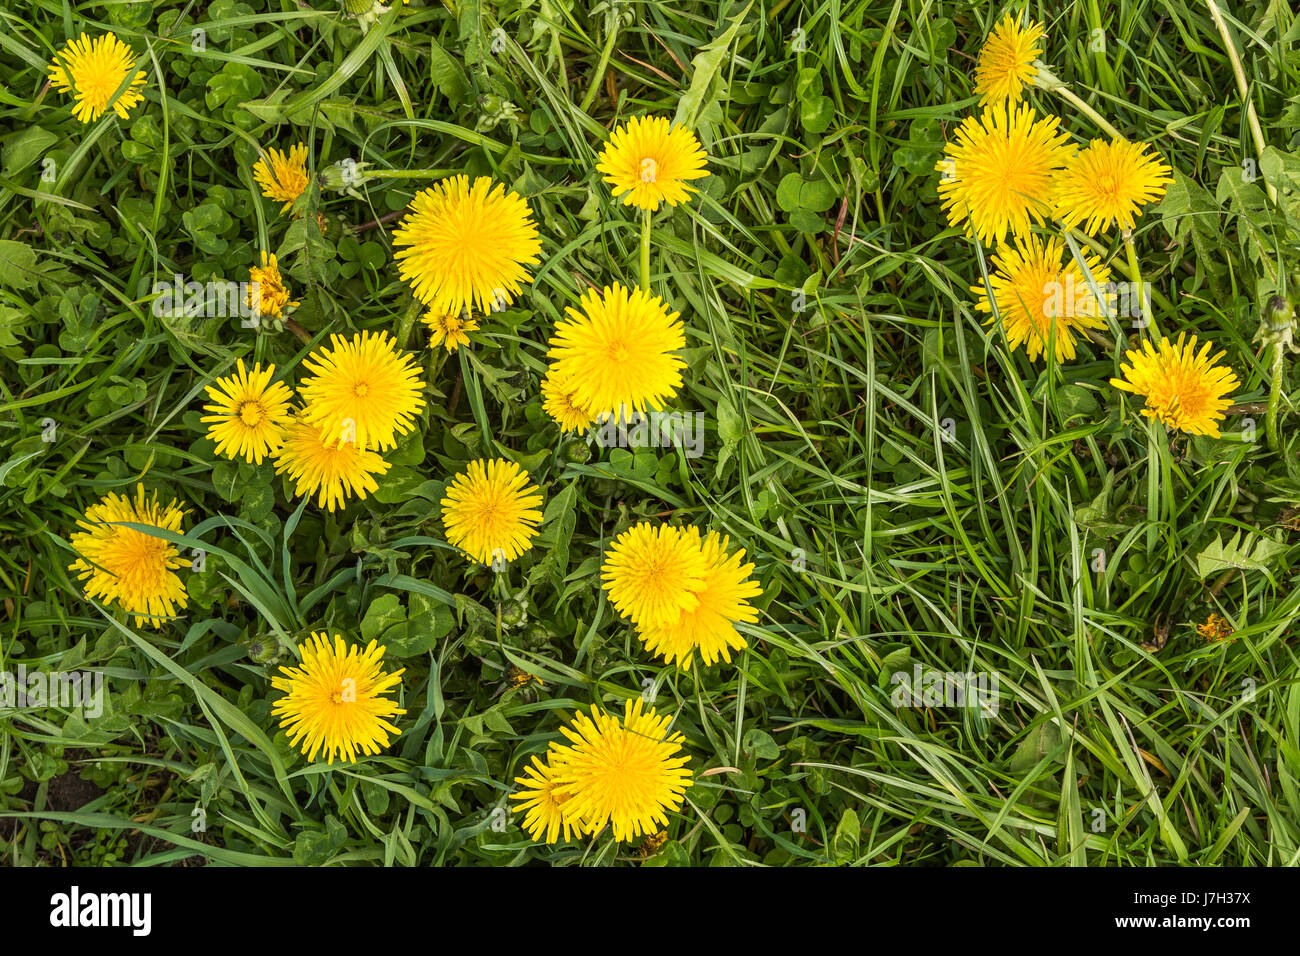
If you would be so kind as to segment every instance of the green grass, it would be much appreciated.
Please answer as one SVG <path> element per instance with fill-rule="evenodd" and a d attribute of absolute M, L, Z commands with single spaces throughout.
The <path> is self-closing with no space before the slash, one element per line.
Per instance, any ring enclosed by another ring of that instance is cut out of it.
<path fill-rule="evenodd" d="M 1043 59 L 1071 90 L 1126 137 L 1151 142 L 1177 174 L 1165 200 L 1140 217 L 1134 239 L 1162 333 L 1194 332 L 1219 346 L 1243 383 L 1220 441 L 1165 433 L 1107 384 L 1135 331 L 1117 322 L 1066 365 L 1031 363 L 971 307 L 985 258 L 941 217 L 934 168 L 945 137 L 972 108 L 972 60 L 1002 6 L 932 2 L 618 3 L 427 1 L 387 12 L 365 36 L 329 2 L 66 4 L 36 0 L 0 9 L 0 260 L 0 359 L 0 669 L 104 669 L 109 708 L 98 720 L 60 709 L 0 710 L 0 849 L 7 864 L 611 865 L 639 858 L 609 837 L 549 849 L 491 824 L 515 777 L 576 709 L 652 691 L 686 738 L 697 777 L 657 865 L 1264 865 L 1300 860 L 1300 688 L 1297 684 L 1300 534 L 1283 526 L 1300 501 L 1294 362 L 1286 360 L 1278 448 L 1265 443 L 1270 358 L 1253 337 L 1267 296 L 1291 292 L 1300 231 L 1300 25 L 1282 4 L 1222 3 L 1231 50 L 1207 7 L 1170 2 L 1029 4 L 1049 32 Z M 238 319 L 155 317 L 147 288 L 174 275 L 241 279 L 259 248 L 276 250 L 302 304 L 293 317 L 311 338 L 354 329 L 394 329 L 424 362 L 428 408 L 378 496 L 332 515 L 293 499 L 272 470 L 218 460 L 198 421 L 203 386 L 242 356 L 292 368 L 308 350 L 293 333 L 240 329 Z M 548 332 L 589 283 L 637 282 L 639 226 L 592 169 L 607 129 L 642 112 L 691 122 L 711 155 L 697 200 L 655 218 L 651 284 L 688 322 L 687 374 L 675 408 L 707 415 L 705 455 L 594 449 L 561 438 L 539 409 Z M 391 256 L 390 216 L 445 171 L 494 176 L 527 197 L 544 239 L 543 262 L 519 303 L 492 317 L 458 357 L 429 350 Z M 764 589 L 748 649 L 732 664 L 681 672 L 652 660 L 599 592 L 600 552 L 629 523 L 647 515 L 720 530 L 748 549 Z M 277 648 L 322 629 L 383 639 L 404 667 L 402 736 L 356 768 L 305 764 L 270 716 Z M 141 481 L 189 504 L 183 547 L 207 551 L 183 619 L 153 632 L 83 600 L 66 541 L 88 504 Z M 469 460 L 491 452 L 523 462 L 551 503 L 539 546 L 496 581 L 445 546 L 437 504 L 446 481 Z M 54 51 L 80 30 L 115 33 L 139 52 L 150 83 L 131 119 L 81 126 L 42 78 Z M 327 191 L 309 200 L 330 222 L 322 240 L 260 197 L 250 174 L 258 145 L 282 148 L 307 141 L 316 170 L 350 157 L 371 176 L 353 195 Z M 889 676 L 914 666 L 997 676 L 999 709 L 893 707 Z M 1029 97 L 1081 142 L 1105 134 L 1061 96 L 1034 90 Z M 1213 611 L 1234 623 L 1233 640 L 1210 644 L 1194 630 Z M 1232 61 L 1239 62 L 1269 150 L 1256 147 Z M 511 665 L 545 682 L 502 692 Z M 1123 272 L 1124 245 L 1110 237 L 1096 251 Z"/>

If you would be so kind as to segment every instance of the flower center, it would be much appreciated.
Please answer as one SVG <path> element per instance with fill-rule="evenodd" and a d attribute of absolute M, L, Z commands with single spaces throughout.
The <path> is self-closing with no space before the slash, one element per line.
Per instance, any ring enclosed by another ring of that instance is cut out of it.
<path fill-rule="evenodd" d="M 260 425 L 266 418 L 265 412 L 258 401 L 250 401 L 242 404 L 239 410 L 239 417 L 242 423 L 251 428 Z"/>
<path fill-rule="evenodd" d="M 365 398 L 369 392 L 369 387 L 367 383 L 363 382 L 357 382 L 353 388 L 353 394 L 358 398 Z"/>

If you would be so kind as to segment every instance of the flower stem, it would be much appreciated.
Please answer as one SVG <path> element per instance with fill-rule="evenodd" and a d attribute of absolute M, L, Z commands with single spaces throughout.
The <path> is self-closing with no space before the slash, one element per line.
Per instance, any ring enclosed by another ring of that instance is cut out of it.
<path fill-rule="evenodd" d="M 1271 378 L 1266 421 L 1266 430 L 1267 442 L 1270 450 L 1277 452 L 1280 448 L 1278 428 L 1279 412 L 1283 386 L 1285 349 L 1281 342 L 1274 342 L 1272 346 Z"/>
<path fill-rule="evenodd" d="M 651 213 L 648 209 L 643 212 L 640 249 L 640 286 L 644 292 L 650 293 L 650 267 Z"/>
<path fill-rule="evenodd" d="M 1143 317 L 1151 327 L 1155 338 L 1160 339 L 1162 335 L 1152 310 L 1147 309 L 1148 297 L 1145 293 L 1144 284 L 1131 231 L 1125 230 L 1123 237 L 1126 250 L 1132 288 L 1129 297 L 1129 302 L 1133 303 L 1135 295 L 1140 308 L 1143 312 Z"/>
<path fill-rule="evenodd" d="M 398 327 L 396 339 L 398 348 L 403 349 L 407 348 L 407 344 L 416 318 L 423 307 L 419 300 L 413 299 L 402 318 Z"/>
<path fill-rule="evenodd" d="M 306 345 L 312 345 L 312 335 L 308 332 L 299 324 L 291 319 L 285 319 L 285 327 Z"/>
<path fill-rule="evenodd" d="M 1100 114 L 1065 85 L 1062 83 L 1053 87 L 1053 91 L 1069 102 L 1074 108 L 1089 118 L 1101 129 L 1106 132 L 1114 139 L 1123 139 L 1122 135 L 1113 125 L 1103 118 Z"/>
<path fill-rule="evenodd" d="M 441 179 L 456 173 L 457 169 L 452 168 L 436 169 L 367 169 L 360 172 L 363 181 L 383 179 Z"/>
<path fill-rule="evenodd" d="M 1256 150 L 1257 160 L 1262 160 L 1262 154 L 1266 145 L 1254 103 L 1250 98 L 1246 76 L 1238 52 L 1215 0 L 1207 0 L 1207 4 L 1220 36 L 1232 67 L 1238 91 L 1245 109 L 1246 118 Z M 1270 199 L 1275 205 L 1278 201 L 1278 194 L 1275 186 L 1265 180 L 1266 189 Z"/>

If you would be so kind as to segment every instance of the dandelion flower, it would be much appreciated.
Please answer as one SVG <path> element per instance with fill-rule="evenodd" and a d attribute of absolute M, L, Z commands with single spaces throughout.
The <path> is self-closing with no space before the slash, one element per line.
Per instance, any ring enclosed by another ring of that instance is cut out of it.
<path fill-rule="evenodd" d="M 121 119 L 127 119 L 129 110 L 143 100 L 141 93 L 146 81 L 145 73 L 135 70 L 136 59 L 129 47 L 110 32 L 91 40 L 84 34 L 66 44 L 58 53 L 48 69 L 50 83 L 61 92 L 72 92 L 74 99 L 73 113 L 84 125 L 96 120 L 111 107 Z"/>
<path fill-rule="evenodd" d="M 264 251 L 261 254 L 261 266 L 250 266 L 250 285 L 246 301 L 257 317 L 266 316 L 281 318 L 284 311 L 297 306 L 300 302 L 291 300 L 287 287 L 279 271 L 277 257 Z"/>
<path fill-rule="evenodd" d="M 665 117 L 635 117 L 614 131 L 600 154 L 597 169 L 612 188 L 612 194 L 616 198 L 626 193 L 622 203 L 651 211 L 656 210 L 663 201 L 674 207 L 686 201 L 695 189 L 684 183 L 710 175 L 705 168 L 706 156 L 696 136 L 684 126 L 671 126 Z"/>
<path fill-rule="evenodd" d="M 1211 642 L 1223 641 L 1230 637 L 1234 634 L 1234 630 L 1228 621 L 1217 613 L 1211 613 L 1204 623 L 1196 626 L 1196 630 L 1200 636 Z"/>
<path fill-rule="evenodd" d="M 210 425 L 206 436 L 216 443 L 216 453 L 232 459 L 243 457 L 246 461 L 261 464 L 264 458 L 278 448 L 283 436 L 283 424 L 287 421 L 292 390 L 283 383 L 270 384 L 276 366 L 261 369 L 260 364 L 255 364 L 250 374 L 246 369 L 243 360 L 239 358 L 235 375 L 217 379 L 214 385 L 205 387 L 205 391 L 214 404 L 204 406 L 204 411 L 213 413 L 199 420 Z"/>
<path fill-rule="evenodd" d="M 386 333 L 362 332 L 348 341 L 337 335 L 331 335 L 332 347 L 312 353 L 303 362 L 303 368 L 313 374 L 303 380 L 299 389 L 305 405 L 303 416 L 307 422 L 319 426 L 331 441 L 356 444 L 362 449 L 386 450 L 396 447 L 398 436 L 413 430 L 415 416 L 425 403 L 420 394 L 424 384 L 419 377 L 420 369 L 409 354 L 398 351 L 395 340 Z"/>
<path fill-rule="evenodd" d="M 585 407 L 576 400 L 574 391 L 565 381 L 553 374 L 548 374 L 542 382 L 541 389 L 544 411 L 560 425 L 562 433 L 582 430 L 593 422 L 594 418 Z"/>
<path fill-rule="evenodd" d="M 287 154 L 273 148 L 267 150 L 264 157 L 258 160 L 253 169 L 254 180 L 262 187 L 263 195 L 277 202 L 283 203 L 281 212 L 287 212 L 309 185 L 309 176 L 306 168 L 307 146 L 301 143 L 292 146 Z"/>
<path fill-rule="evenodd" d="M 727 555 L 729 539 L 711 531 L 700 544 L 698 530 L 691 527 L 685 535 L 702 551 L 705 567 L 702 588 L 695 593 L 698 603 L 693 610 L 679 612 L 677 619 L 640 627 L 639 632 L 646 649 L 669 663 L 679 663 L 685 670 L 690 668 L 693 656 L 696 652 L 707 666 L 720 659 L 730 662 L 732 650 L 742 650 L 747 643 L 734 627 L 737 622 L 752 623 L 758 620 L 758 612 L 747 601 L 761 593 L 761 587 L 751 577 L 755 565 L 743 563 L 745 553 L 743 549 Z"/>
<path fill-rule="evenodd" d="M 157 536 L 125 526 L 121 523 L 140 524 L 180 534 L 184 510 L 175 499 L 163 507 L 156 494 L 147 497 L 143 484 L 137 486 L 135 500 L 111 493 L 89 508 L 78 525 L 86 530 L 71 534 L 69 544 L 80 557 L 69 566 L 85 584 L 86 598 L 101 599 L 107 604 L 117 603 L 126 613 L 134 615 L 136 626 L 160 627 L 163 620 L 172 617 L 187 604 L 186 589 L 174 570 L 186 564 L 175 545 Z"/>
<path fill-rule="evenodd" d="M 1053 176 L 1051 197 L 1057 216 L 1065 227 L 1079 226 L 1090 235 L 1095 235 L 1114 224 L 1124 231 L 1132 230 L 1141 206 L 1160 200 L 1172 180 L 1171 169 L 1156 155 L 1147 153 L 1148 145 L 1117 139 L 1109 142 L 1096 140 L 1067 160 L 1063 169 Z"/>
<path fill-rule="evenodd" d="M 637 848 L 637 856 L 643 859 L 647 859 L 657 854 L 664 846 L 668 842 L 669 834 L 665 831 L 661 830 L 646 837 Z"/>
<path fill-rule="evenodd" d="M 531 483 L 526 472 L 515 463 L 504 459 L 479 460 L 471 461 L 466 470 L 456 476 L 448 486 L 441 502 L 446 539 L 479 563 L 486 564 L 513 560 L 531 548 L 542 513 L 538 509 L 543 499 L 537 487 Z"/>
<path fill-rule="evenodd" d="M 396 253 L 401 278 L 411 284 L 414 295 L 437 314 L 452 314 L 476 308 L 481 312 L 503 308 L 521 292 L 520 282 L 532 281 L 526 266 L 539 262 L 541 241 L 525 200 L 484 176 L 471 181 L 464 175 L 448 178 L 417 194 L 409 206 L 410 212 L 393 234 L 394 245 L 407 247 Z"/>
<path fill-rule="evenodd" d="M 566 308 L 569 318 L 559 322 L 550 341 L 551 373 L 568 383 L 574 401 L 597 417 L 602 415 L 661 408 L 665 400 L 674 396 L 682 384 L 681 371 L 686 364 L 675 352 L 685 347 L 685 333 L 677 312 L 670 313 L 665 302 L 639 288 L 631 290 L 617 283 L 599 292 L 590 288 L 579 300 L 582 311 Z"/>
<path fill-rule="evenodd" d="M 284 426 L 283 442 L 278 451 L 275 467 L 276 474 L 285 474 L 296 483 L 294 496 L 318 495 L 318 506 L 333 511 L 346 505 L 347 500 L 353 496 L 362 499 L 379 488 L 375 476 L 385 474 L 391 466 L 381 456 L 372 451 L 360 449 L 355 443 L 341 443 L 327 439 L 321 429 L 295 416 Z"/>
<path fill-rule="evenodd" d="M 557 784 L 554 778 L 557 771 L 552 761 L 562 766 L 563 754 L 572 752 L 570 748 L 553 745 L 546 761 L 534 755 L 531 765 L 525 768 L 524 775 L 513 780 L 522 789 L 509 795 L 509 799 L 521 802 L 513 810 L 524 813 L 523 827 L 535 842 L 558 843 L 562 832 L 564 842 L 582 834 L 582 823 L 564 813 L 565 797 L 556 795 Z"/>
<path fill-rule="evenodd" d="M 1118 389 L 1143 396 L 1147 403 L 1141 414 L 1190 434 L 1219 437 L 1219 424 L 1231 402 L 1227 397 L 1240 384 L 1231 368 L 1214 364 L 1225 354 L 1221 351 L 1210 357 L 1211 343 L 1205 342 L 1198 354 L 1196 335 L 1185 343 L 1183 332 L 1173 344 L 1165 336 L 1156 348 L 1149 339 L 1142 343 L 1142 351 L 1129 350 L 1125 355 L 1129 364 L 1121 365 L 1122 379 L 1111 379 L 1110 384 Z"/>
<path fill-rule="evenodd" d="M 389 745 L 390 736 L 402 733 L 389 719 L 406 713 L 396 702 L 383 696 L 399 685 L 404 668 L 388 674 L 382 670 L 385 647 L 373 640 L 362 650 L 359 645 L 348 645 L 339 634 L 334 636 L 332 647 L 327 633 L 312 633 L 310 639 L 298 648 L 301 658 L 300 667 L 281 666 L 281 675 L 272 676 L 272 687 L 286 693 L 271 708 L 290 740 L 311 762 L 322 752 L 330 765 L 335 758 L 355 764 L 358 754 L 374 755 Z"/>
<path fill-rule="evenodd" d="M 1032 236 L 1000 247 L 993 257 L 994 269 L 988 278 L 998 315 L 1012 351 L 1023 345 L 1030 361 L 1046 354 L 1049 342 L 1054 334 L 1054 353 L 1057 363 L 1075 358 L 1074 333 L 1079 330 L 1104 327 L 1103 311 L 1073 257 L 1062 267 L 1063 242 L 1057 238 L 1045 240 Z M 1095 256 L 1086 253 L 1085 260 L 1097 289 L 1106 295 L 1111 273 Z M 992 313 L 987 289 L 983 284 L 971 287 L 979 295 L 976 310 Z"/>
<path fill-rule="evenodd" d="M 1009 12 L 992 31 L 980 52 L 974 75 L 976 81 L 974 91 L 980 95 L 980 105 L 1016 104 L 1021 100 L 1023 87 L 1032 83 L 1037 74 L 1035 59 L 1043 52 L 1039 44 L 1044 35 L 1044 26 L 1032 20 L 1023 28 Z"/>
<path fill-rule="evenodd" d="M 607 551 L 602 570 L 602 585 L 618 612 L 636 624 L 647 627 L 679 621 L 680 614 L 693 612 L 701 605 L 698 593 L 704 588 L 708 567 L 696 531 L 694 536 L 676 527 L 640 522 L 618 536 Z"/>
<path fill-rule="evenodd" d="M 935 167 L 942 173 L 938 189 L 950 226 L 965 224 L 965 231 L 987 245 L 1002 239 L 1008 231 L 1017 236 L 1028 235 L 1033 222 L 1042 222 L 1049 209 L 1047 202 L 1053 173 L 1064 165 L 1069 153 L 1066 135 L 1059 130 L 1059 118 L 1052 115 L 1039 120 L 1028 103 L 1015 108 L 987 107 L 980 117 L 968 116 L 957 129 L 954 141 L 944 145 L 945 156 Z"/>
<path fill-rule="evenodd" d="M 554 772 L 556 798 L 563 798 L 562 810 L 568 820 L 581 820 L 584 831 L 593 835 L 609 824 L 615 840 L 624 841 L 653 833 L 668 824 L 666 810 L 680 810 L 686 789 L 693 783 L 688 756 L 680 755 L 684 738 L 680 733 L 670 733 L 671 718 L 658 715 L 652 707 L 646 709 L 640 696 L 625 704 L 623 722 L 594 706 L 590 717 L 579 711 L 571 727 L 560 728 L 573 745 Z"/>
<path fill-rule="evenodd" d="M 430 344 L 434 347 L 441 345 L 449 352 L 455 352 L 459 346 L 469 344 L 468 332 L 476 331 L 479 327 L 476 319 L 462 312 L 442 313 L 431 310 L 422 317 L 422 322 L 430 329 Z"/>

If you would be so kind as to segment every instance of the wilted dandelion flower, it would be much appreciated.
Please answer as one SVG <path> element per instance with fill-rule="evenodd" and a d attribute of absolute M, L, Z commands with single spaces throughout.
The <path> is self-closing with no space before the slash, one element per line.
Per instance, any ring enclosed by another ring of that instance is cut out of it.
<path fill-rule="evenodd" d="M 83 34 L 60 49 L 48 70 L 50 83 L 61 92 L 71 92 L 74 97 L 73 113 L 84 125 L 97 120 L 110 106 L 121 119 L 127 119 L 129 109 L 143 100 L 141 92 L 146 82 L 145 73 L 135 70 L 136 59 L 129 47 L 112 34 L 101 35 L 93 40 Z"/>
<path fill-rule="evenodd" d="M 461 312 L 443 314 L 430 309 L 422 318 L 422 322 L 430 329 L 430 345 L 434 347 L 441 345 L 449 352 L 455 352 L 459 346 L 469 344 L 470 340 L 466 333 L 476 331 L 479 327 L 476 319 Z"/>
<path fill-rule="evenodd" d="M 310 762 L 321 752 L 331 765 L 336 756 L 346 762 L 356 763 L 358 754 L 374 755 L 389 744 L 390 736 L 402 733 L 389 719 L 406 713 L 396 702 L 383 696 L 399 685 L 404 668 L 391 673 L 382 671 L 385 648 L 372 639 L 363 651 L 358 644 L 349 646 L 340 635 L 334 635 L 332 647 L 327 633 L 313 633 L 307 642 L 299 646 L 301 665 L 280 667 L 281 675 L 272 676 L 272 687 L 287 694 L 275 702 L 272 711 L 289 737 L 291 746 L 299 747 Z"/>
<path fill-rule="evenodd" d="M 643 859 L 647 859 L 657 854 L 668 842 L 669 834 L 661 830 L 646 837 L 636 849 L 637 856 Z"/>
<path fill-rule="evenodd" d="M 415 417 L 425 403 L 420 393 L 424 385 L 419 377 L 420 369 L 409 353 L 400 352 L 394 339 L 386 333 L 362 332 L 349 341 L 336 334 L 331 336 L 332 347 L 314 352 L 303 360 L 303 368 L 312 373 L 301 382 L 299 390 L 304 402 L 303 419 L 321 428 L 328 439 L 340 443 L 355 443 L 361 449 L 387 450 L 396 447 L 398 436 L 413 430 Z"/>
<path fill-rule="evenodd" d="M 1211 613 L 1204 623 L 1196 626 L 1196 630 L 1200 636 L 1211 642 L 1223 641 L 1230 637 L 1234 634 L 1234 630 L 1229 622 L 1218 613 Z"/>
<path fill-rule="evenodd" d="M 1057 216 L 1065 227 L 1079 226 L 1091 236 L 1105 230 L 1113 224 L 1126 231 L 1132 229 L 1141 206 L 1160 200 L 1172 178 L 1171 170 L 1156 154 L 1148 154 L 1146 144 L 1117 139 L 1111 141 L 1093 140 L 1090 145 L 1069 158 L 1062 169 L 1053 176 L 1051 197 Z"/>
<path fill-rule="evenodd" d="M 622 203 L 654 211 L 665 201 L 670 207 L 686 201 L 694 188 L 684 183 L 710 175 L 705 168 L 707 158 L 697 138 L 685 126 L 672 126 L 665 117 L 635 117 L 612 133 L 599 158 L 597 169 L 612 188 L 612 194 L 616 198 L 626 193 Z"/>
<path fill-rule="evenodd" d="M 703 585 L 695 594 L 698 603 L 693 609 L 681 611 L 675 619 L 639 627 L 639 632 L 646 649 L 669 663 L 677 663 L 686 670 L 690 668 L 693 656 L 696 652 L 707 666 L 721 659 L 730 663 L 732 650 L 744 649 L 746 642 L 736 629 L 735 623 L 752 623 L 758 620 L 758 611 L 749 604 L 749 599 L 761 594 L 761 586 L 751 578 L 754 567 L 753 563 L 743 563 L 745 553 L 743 549 L 727 555 L 728 538 L 711 531 L 700 543 L 698 529 L 690 528 L 683 536 L 701 551 L 704 561 Z"/>
<path fill-rule="evenodd" d="M 1219 424 L 1231 403 L 1227 396 L 1240 384 L 1231 368 L 1214 364 L 1225 354 L 1221 351 L 1210 357 L 1211 343 L 1205 342 L 1198 354 L 1196 335 L 1185 343 L 1185 333 L 1181 333 L 1174 344 L 1165 336 L 1156 348 L 1149 339 L 1143 342 L 1141 351 L 1130 350 L 1125 354 L 1129 364 L 1121 365 L 1122 379 L 1111 379 L 1109 384 L 1118 389 L 1143 396 L 1147 403 L 1141 414 L 1190 434 L 1219 437 Z"/>
<path fill-rule="evenodd" d="M 1020 101 L 1024 87 L 1032 83 L 1038 72 L 1034 62 L 1043 51 L 1039 44 L 1044 35 L 1044 26 L 1032 20 L 1022 28 L 1017 19 L 1009 12 L 990 34 L 980 53 L 974 73 L 975 83 L 974 92 L 980 95 L 980 105 L 1009 103 L 1013 105 Z"/>
<path fill-rule="evenodd" d="M 1050 337 L 1054 336 L 1054 354 L 1057 362 L 1075 358 L 1074 333 L 1079 330 L 1105 327 L 1101 303 L 1093 294 L 1082 271 L 1072 257 L 1062 266 L 1063 242 L 1057 238 L 1044 240 L 1032 235 L 1014 244 L 1002 244 L 992 258 L 993 269 L 989 276 L 998 315 L 1012 351 L 1023 345 L 1030 361 L 1046 354 Z M 1098 289 L 1106 297 L 1111 274 L 1095 255 L 1085 254 L 1085 262 Z M 978 295 L 976 310 L 992 313 L 987 287 L 981 284 L 971 287 Z M 995 321 L 991 314 L 988 323 Z"/>
<path fill-rule="evenodd" d="M 291 300 L 287 287 L 279 271 L 277 257 L 262 250 L 261 255 L 261 266 L 250 266 L 250 285 L 246 301 L 258 317 L 265 316 L 281 318 L 285 309 L 296 307 L 300 302 Z"/>
<path fill-rule="evenodd" d="M 375 476 L 385 474 L 391 466 L 380 455 L 372 451 L 360 449 L 355 443 L 342 443 L 327 439 L 321 429 L 294 416 L 284 426 L 282 443 L 277 453 L 275 468 L 276 474 L 285 474 L 296 483 L 294 496 L 316 495 L 319 507 L 333 511 L 346 505 L 348 499 L 353 496 L 362 499 L 379 488 Z"/>
<path fill-rule="evenodd" d="M 484 176 L 471 181 L 462 174 L 439 182 L 415 195 L 403 222 L 393 233 L 393 245 L 405 248 L 395 254 L 401 278 L 410 284 L 415 297 L 439 314 L 454 314 L 476 308 L 481 312 L 503 308 L 521 292 L 520 282 L 532 281 L 527 266 L 539 261 L 541 241 L 525 200 Z"/>
<path fill-rule="evenodd" d="M 262 188 L 263 195 L 277 202 L 284 203 L 280 212 L 286 212 L 307 188 L 310 181 L 306 167 L 307 157 L 307 145 L 299 143 L 291 147 L 287 155 L 274 148 L 266 150 L 265 156 L 257 161 L 253 168 L 254 179 Z"/>
<path fill-rule="evenodd" d="M 585 833 L 594 834 L 610 824 L 615 840 L 624 841 L 650 834 L 668 825 L 666 812 L 680 810 L 686 789 L 693 783 L 688 756 L 681 755 L 684 736 L 669 731 L 671 719 L 645 707 L 640 696 L 625 704 L 623 722 L 594 706 L 590 717 L 580 711 L 574 718 L 572 727 L 560 728 L 572 745 L 554 771 L 555 794 L 567 819 L 581 821 Z"/>
<path fill-rule="evenodd" d="M 1003 238 L 1008 231 L 1017 236 L 1027 236 L 1034 222 L 1042 223 L 1047 212 L 1052 174 L 1064 165 L 1069 153 L 1066 135 L 1059 130 L 1059 117 L 1049 116 L 1039 120 L 1028 103 L 1015 108 L 989 107 L 979 117 L 968 116 L 955 132 L 955 141 L 944 144 L 945 157 L 935 166 L 941 173 L 938 189 L 950 226 L 965 225 L 966 235 L 973 235 L 986 245 Z"/>
<path fill-rule="evenodd" d="M 566 382 L 576 405 L 588 408 L 594 418 L 602 415 L 661 408 L 665 400 L 672 398 L 681 386 L 681 371 L 686 364 L 675 352 L 685 347 L 685 333 L 677 312 L 670 313 L 664 301 L 638 288 L 631 290 L 617 283 L 599 292 L 590 288 L 579 300 L 582 311 L 566 308 L 569 318 L 559 322 L 549 344 L 548 355 L 552 361 L 551 374 Z"/>
<path fill-rule="evenodd" d="M 481 564 L 511 561 L 531 548 L 542 514 L 538 509 L 543 499 L 537 486 L 531 483 L 527 473 L 515 463 L 504 459 L 480 460 L 471 461 L 466 470 L 457 475 L 449 485 L 441 502 L 446 539 Z"/>
<path fill-rule="evenodd" d="M 560 425 L 562 433 L 584 429 L 593 422 L 594 418 L 587 409 L 576 400 L 574 390 L 562 379 L 552 373 L 544 378 L 541 384 L 544 411 Z"/>
<path fill-rule="evenodd" d="M 523 776 L 514 778 L 521 790 L 509 795 L 510 800 L 520 801 L 513 811 L 524 813 L 523 828 L 535 842 L 558 843 L 561 838 L 566 842 L 582 833 L 582 822 L 565 814 L 564 807 L 567 798 L 556 794 L 556 765 L 562 765 L 565 753 L 572 753 L 571 748 L 552 745 L 546 760 L 534 755 L 531 765 L 525 768 Z"/>
<path fill-rule="evenodd" d="M 694 612 L 700 605 L 699 592 L 704 588 L 708 567 L 696 532 L 694 537 L 681 529 L 666 524 L 654 525 L 649 522 L 640 522 L 620 534 L 613 542 L 606 553 L 602 569 L 602 587 L 609 592 L 610 601 L 621 615 L 644 627 L 676 623 L 682 614 Z"/>
<path fill-rule="evenodd" d="M 83 581 L 87 599 L 101 599 L 107 604 L 116 603 L 129 614 L 134 615 L 136 625 L 157 627 L 187 604 L 186 589 L 174 569 L 186 564 L 175 545 L 159 537 L 115 523 L 132 523 L 144 525 L 180 534 L 184 510 L 175 499 L 163 507 L 156 494 L 146 496 L 144 486 L 139 484 L 134 500 L 111 493 L 89 508 L 78 525 L 85 530 L 73 533 L 68 541 L 79 558 L 68 566 Z"/>
<path fill-rule="evenodd" d="M 247 371 L 242 358 L 237 361 L 237 374 L 215 380 L 215 385 L 205 386 L 205 391 L 214 404 L 205 405 L 203 410 L 212 413 L 199 420 L 209 425 L 207 437 L 216 443 L 216 453 L 234 459 L 242 458 L 260 465 L 265 457 L 278 448 L 283 436 L 283 425 L 288 419 L 292 390 L 283 383 L 270 384 L 276 367 L 272 365 L 263 370 L 259 364 L 254 364 L 251 372 Z"/>

